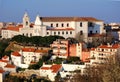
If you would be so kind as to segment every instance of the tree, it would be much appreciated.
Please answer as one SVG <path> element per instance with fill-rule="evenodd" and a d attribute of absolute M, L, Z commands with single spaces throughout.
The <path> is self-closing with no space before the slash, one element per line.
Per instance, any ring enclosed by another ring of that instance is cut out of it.
<path fill-rule="evenodd" d="M 75 77 L 72 78 L 76 81 L 74 82 L 120 82 L 120 58 L 117 56 L 110 56 L 112 57 L 108 57 L 108 58 L 104 64 L 96 66 L 90 66 L 86 68 L 86 72 L 85 75 L 81 75 L 79 71 L 75 76 Z"/>

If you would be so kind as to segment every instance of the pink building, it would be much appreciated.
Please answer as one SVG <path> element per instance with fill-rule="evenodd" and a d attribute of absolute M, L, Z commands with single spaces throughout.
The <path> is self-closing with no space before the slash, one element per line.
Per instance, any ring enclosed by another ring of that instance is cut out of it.
<path fill-rule="evenodd" d="M 62 39 L 57 39 L 57 40 L 52 43 L 54 44 L 51 44 L 51 48 L 52 48 L 54 54 L 60 57 L 67 58 L 69 56 L 80 57 L 81 55 L 82 48 L 82 44 L 81 43 L 71 44 L 70 44 L 68 40 Z"/>

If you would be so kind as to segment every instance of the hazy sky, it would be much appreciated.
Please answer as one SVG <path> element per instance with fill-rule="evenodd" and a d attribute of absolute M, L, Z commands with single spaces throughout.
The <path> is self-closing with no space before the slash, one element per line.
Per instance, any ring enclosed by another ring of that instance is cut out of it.
<path fill-rule="evenodd" d="M 0 21 L 7 22 L 22 22 L 22 18 L 25 12 L 26 11 L 27 11 L 30 17 L 31 21 L 33 21 L 34 22 L 36 15 L 45 16 L 89 16 L 97 18 L 105 21 L 106 22 L 120 22 L 120 0 L 0 0 Z"/>

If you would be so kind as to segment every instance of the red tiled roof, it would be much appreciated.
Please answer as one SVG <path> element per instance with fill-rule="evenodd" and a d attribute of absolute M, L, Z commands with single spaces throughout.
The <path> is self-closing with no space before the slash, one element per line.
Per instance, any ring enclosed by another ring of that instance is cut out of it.
<path fill-rule="evenodd" d="M 95 49 L 96 48 L 91 48 L 91 51 L 94 51 Z"/>
<path fill-rule="evenodd" d="M 0 60 L 0 62 L 3 62 L 8 63 L 10 61 L 4 60 Z"/>
<path fill-rule="evenodd" d="M 0 73 L 4 73 L 5 71 L 1 69 L 0 68 Z"/>
<path fill-rule="evenodd" d="M 59 65 L 55 64 L 57 65 L 53 65 L 49 68 L 53 70 L 52 72 L 57 73 L 55 72 L 59 72 L 58 71 L 62 66 L 63 65 Z"/>
<path fill-rule="evenodd" d="M 56 65 L 52 65 L 51 67 L 42 67 L 39 69 L 48 70 L 52 70 L 53 73 L 59 72 L 58 71 L 62 66 L 63 65 L 54 64 Z"/>
<path fill-rule="evenodd" d="M 13 52 L 12 55 L 17 56 L 22 56 L 18 53 L 20 52 L 15 51 L 17 52 Z"/>
<path fill-rule="evenodd" d="M 8 64 L 4 67 L 9 68 L 15 68 L 17 66 L 10 64 Z"/>
<path fill-rule="evenodd" d="M 116 44 L 112 45 L 109 46 L 107 45 L 102 45 L 97 48 L 105 48 L 116 49 L 120 47 L 120 45 L 119 44 Z"/>
<path fill-rule="evenodd" d="M 67 28 L 69 27 L 65 28 L 61 27 L 62 28 L 58 27 L 60 28 L 56 27 L 58 28 L 50 28 L 46 30 L 75 30 L 72 28 Z"/>
<path fill-rule="evenodd" d="M 21 25 L 16 26 L 14 25 L 9 25 L 5 28 L 2 29 L 5 30 L 9 30 L 16 31 L 20 31 L 18 30 L 24 26 Z"/>
<path fill-rule="evenodd" d="M 5 55 L 5 56 L 2 57 L 2 59 L 7 59 L 9 57 Z"/>
<path fill-rule="evenodd" d="M 36 50 L 33 48 L 22 48 L 22 51 L 25 52 L 34 52 Z"/>
<path fill-rule="evenodd" d="M 34 51 L 37 53 L 47 53 L 49 51 L 47 50 L 38 50 L 38 49 Z"/>
<path fill-rule="evenodd" d="M 45 70 L 49 70 L 51 68 L 49 67 L 41 67 L 41 69 Z"/>
<path fill-rule="evenodd" d="M 54 22 L 59 21 L 57 22 L 62 21 L 102 21 L 92 17 L 40 17 L 40 19 L 44 22 Z"/>

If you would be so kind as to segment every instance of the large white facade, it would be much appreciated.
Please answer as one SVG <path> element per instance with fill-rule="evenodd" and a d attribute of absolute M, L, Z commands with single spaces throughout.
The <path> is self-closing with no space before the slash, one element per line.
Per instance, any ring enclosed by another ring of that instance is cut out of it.
<path fill-rule="evenodd" d="M 32 36 L 42 36 L 57 35 L 62 36 L 66 38 L 71 37 L 76 37 L 76 36 L 78 33 L 82 35 L 84 34 L 84 40 L 87 41 L 88 35 L 89 34 L 96 33 L 100 34 L 105 33 L 103 21 L 96 19 L 92 17 L 43 17 L 37 16 L 35 20 L 34 24 L 31 25 L 29 16 L 28 16 L 26 12 L 23 18 L 23 25 L 21 29 L 20 27 L 18 31 L 12 29 L 7 29 L 7 28 L 2 30 L 2 38 L 11 38 L 16 35 L 23 35 L 31 37 Z M 10 31 L 12 30 L 12 32 Z"/>

